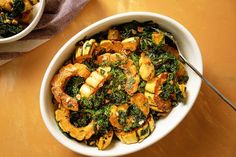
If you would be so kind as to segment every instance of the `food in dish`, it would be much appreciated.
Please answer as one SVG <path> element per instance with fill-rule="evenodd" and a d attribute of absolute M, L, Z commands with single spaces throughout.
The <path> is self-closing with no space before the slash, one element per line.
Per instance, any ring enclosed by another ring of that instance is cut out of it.
<path fill-rule="evenodd" d="M 71 57 L 54 76 L 51 82 L 51 89 L 53 96 L 53 102 L 56 106 L 55 115 L 59 127 L 65 135 L 92 146 L 97 146 L 101 151 L 108 147 L 115 136 L 123 143 L 130 144 L 141 142 L 152 133 L 155 127 L 155 123 L 159 118 L 167 115 L 178 102 L 184 102 L 187 97 L 186 89 L 186 85 L 188 78 L 184 65 L 179 58 L 179 54 L 173 41 L 164 34 L 168 33 L 159 28 L 159 25 L 150 21 L 141 23 L 133 21 L 112 27 L 89 38 L 77 42 L 75 50 Z"/>
<path fill-rule="evenodd" d="M 1 0 L 0 3 L 0 36 L 4 38 L 12 36 L 19 33 L 20 32 L 25 28 L 28 26 L 32 19 L 33 13 L 32 15 L 33 6 L 35 5 L 40 1 L 38 0 Z"/>

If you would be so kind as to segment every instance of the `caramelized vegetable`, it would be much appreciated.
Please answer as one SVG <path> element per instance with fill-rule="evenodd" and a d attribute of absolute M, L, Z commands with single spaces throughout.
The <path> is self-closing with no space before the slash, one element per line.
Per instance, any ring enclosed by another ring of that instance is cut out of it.
<path fill-rule="evenodd" d="M 75 111 L 78 111 L 79 106 L 76 99 L 70 96 L 64 92 L 64 87 L 66 83 L 67 80 L 74 76 L 78 76 L 83 78 L 87 78 L 90 74 L 90 72 L 86 66 L 82 64 L 77 64 L 77 63 L 73 65 L 71 64 L 69 64 L 60 69 L 59 73 L 54 76 L 51 82 L 52 87 L 51 90 L 57 102 L 61 104 L 67 109 Z M 79 94 L 75 97 L 80 98 Z"/>
<path fill-rule="evenodd" d="M 164 36 L 165 38 L 164 33 L 160 32 L 153 32 L 152 35 L 152 39 L 153 43 L 159 46 L 160 45 L 164 43 Z"/>
<path fill-rule="evenodd" d="M 58 122 L 60 127 L 63 131 L 67 133 L 72 137 L 73 137 L 78 140 L 81 141 L 85 139 L 89 139 L 95 132 L 94 128 L 95 124 L 94 121 L 91 121 L 87 126 L 81 127 L 78 128 L 71 124 L 70 121 L 69 116 L 70 118 L 70 111 L 63 107 L 60 108 L 55 111 L 56 119 L 57 123 Z"/>
<path fill-rule="evenodd" d="M 115 135 L 122 143 L 131 144 L 141 142 L 151 134 L 155 128 L 155 120 L 158 120 L 160 116 L 166 116 L 178 102 L 183 102 L 187 99 L 186 85 L 188 78 L 187 72 L 184 65 L 179 59 L 179 54 L 175 47 L 160 29 L 158 25 L 152 22 L 147 22 L 141 23 L 134 21 L 109 28 L 107 31 L 101 32 L 89 38 L 77 42 L 75 52 L 72 56 L 52 79 L 52 92 L 58 106 L 55 113 L 57 121 L 61 130 L 69 136 L 85 143 L 90 146 L 95 146 L 100 150 L 108 149 Z"/>
<path fill-rule="evenodd" d="M 39 0 L 0 0 L 0 36 L 4 38 L 9 37 L 15 35 L 19 33 L 29 25 L 32 19 L 33 15 L 33 5 L 37 4 Z"/>
<path fill-rule="evenodd" d="M 142 53 L 140 58 L 139 61 L 139 67 L 140 65 L 139 73 L 141 77 L 143 80 L 148 81 L 152 79 L 154 77 L 155 71 L 154 65 L 152 64 L 151 60 L 147 55 L 146 57 L 145 53 Z"/>
<path fill-rule="evenodd" d="M 150 117 L 149 117 L 145 123 L 140 127 L 131 131 L 127 132 L 119 130 L 115 132 L 116 135 L 122 143 L 129 144 L 131 144 L 143 141 L 154 129 L 155 128 L 155 124 L 152 116 Z"/>

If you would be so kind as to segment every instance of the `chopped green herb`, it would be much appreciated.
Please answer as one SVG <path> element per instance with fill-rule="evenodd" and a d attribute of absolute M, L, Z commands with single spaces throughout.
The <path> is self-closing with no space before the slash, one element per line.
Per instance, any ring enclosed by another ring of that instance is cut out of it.
<path fill-rule="evenodd" d="M 152 83 L 147 85 L 151 80 L 146 81 L 141 78 L 136 92 L 130 95 L 125 91 L 128 89 L 136 88 L 136 77 L 139 73 L 139 65 L 140 55 L 143 53 L 150 58 L 151 62 L 155 68 L 154 79 L 165 79 L 156 81 L 161 82 L 159 86 L 155 85 L 153 94 L 163 100 L 169 102 L 174 106 L 183 101 L 184 97 L 182 91 L 182 85 L 188 82 L 188 76 L 179 76 L 179 58 L 177 58 L 165 49 L 165 46 L 170 46 L 176 48 L 174 44 L 170 39 L 166 37 L 166 32 L 159 36 L 161 34 L 155 33 L 162 31 L 157 24 L 150 21 L 140 23 L 136 21 L 120 24 L 111 28 L 115 29 L 121 39 L 112 42 L 113 44 L 118 43 L 120 44 L 121 40 L 132 37 L 138 37 L 140 40 L 136 51 L 121 55 L 126 55 L 127 59 L 122 60 L 124 57 L 114 52 L 111 53 L 116 55 L 117 61 L 115 62 L 105 61 L 101 63 L 97 64 L 97 56 L 106 53 L 110 53 L 104 47 L 101 51 L 99 47 L 92 53 L 92 57 L 85 60 L 82 64 L 85 64 L 91 72 L 96 70 L 100 67 L 110 67 L 109 77 L 97 88 L 95 87 L 95 93 L 88 97 L 83 97 L 78 100 L 79 107 L 79 111 L 70 111 L 70 122 L 77 127 L 82 127 L 87 125 L 92 121 L 95 123 L 94 128 L 94 134 L 88 139 L 84 139 L 84 141 L 87 145 L 96 146 L 99 138 L 100 140 L 103 135 L 105 143 L 108 139 L 104 135 L 112 130 L 117 131 L 118 128 L 112 122 L 114 114 L 117 116 L 116 122 L 123 126 L 119 131 L 123 131 L 124 134 L 131 131 L 135 131 L 137 136 L 145 136 L 151 134 L 150 129 L 147 123 L 147 118 L 152 117 L 156 121 L 166 113 L 155 111 L 151 108 L 147 116 L 143 109 L 144 108 L 149 106 L 150 99 L 156 100 L 150 94 L 147 103 L 140 101 L 140 104 L 132 104 L 131 98 L 137 93 L 147 95 L 148 90 L 152 88 Z M 66 93 L 74 98 L 80 91 L 80 87 L 85 81 L 84 79 L 77 77 L 72 77 L 67 82 L 64 88 Z M 107 40 L 108 36 L 108 31 L 103 31 L 88 39 L 94 39 L 98 42 L 98 47 L 101 40 Z M 124 69 L 122 65 L 128 63 L 131 59 L 136 68 L 137 75 L 130 75 L 133 69 Z M 77 42 L 76 46 L 82 46 L 88 38 Z M 101 69 L 99 73 L 101 76 L 105 78 L 106 70 Z M 163 78 L 157 77 L 163 73 L 167 74 L 168 78 Z M 120 109 L 118 105 L 128 105 L 128 109 L 124 108 Z M 119 108 L 113 114 L 114 108 L 109 108 L 114 105 Z M 75 63 L 75 59 L 71 59 L 69 63 Z M 86 47 L 91 46 L 89 43 Z"/>
<path fill-rule="evenodd" d="M 120 110 L 118 111 L 119 117 L 118 122 L 120 123 L 118 124 L 124 125 L 122 126 L 126 125 L 126 121 L 128 116 L 126 112 Z"/>
<path fill-rule="evenodd" d="M 101 69 L 100 71 L 101 75 L 104 75 L 105 74 L 105 70 Z"/>
<path fill-rule="evenodd" d="M 167 100 L 170 99 L 171 95 L 172 94 L 173 94 L 175 90 L 173 85 L 168 82 L 167 82 L 163 84 L 161 88 L 161 92 L 162 91 L 159 95 L 163 100 Z"/>
<path fill-rule="evenodd" d="M 187 83 L 187 82 L 189 78 L 189 76 L 185 75 L 187 76 L 181 76 L 178 78 L 178 82 L 181 83 Z"/>
<path fill-rule="evenodd" d="M 102 108 L 96 111 L 94 115 L 93 114 L 93 119 L 97 122 L 98 128 L 98 134 L 103 134 L 109 130 L 110 130 L 109 116 L 110 112 L 110 106 L 108 105 L 106 106 L 105 106 Z"/>
<path fill-rule="evenodd" d="M 14 18 L 15 17 L 19 16 L 21 13 L 22 12 L 24 11 L 25 5 L 23 0 L 13 0 L 13 11 L 10 16 Z"/>
<path fill-rule="evenodd" d="M 144 128 L 146 129 L 141 130 L 141 136 L 142 136 L 148 133 L 149 131 L 149 127 Z"/>
<path fill-rule="evenodd" d="M 135 81 L 134 77 L 132 77 L 128 79 L 127 82 L 128 86 L 126 87 L 129 89 L 131 89 L 133 84 L 135 83 Z"/>
<path fill-rule="evenodd" d="M 142 80 L 139 85 L 138 91 L 142 93 L 144 93 L 146 84 L 147 83 L 143 80 Z"/>
<path fill-rule="evenodd" d="M 84 82 L 84 78 L 78 76 L 74 76 L 73 78 L 72 76 L 66 84 L 64 88 L 65 93 L 66 93 L 70 96 L 75 97 L 79 92 L 80 88 Z"/>
<path fill-rule="evenodd" d="M 144 122 L 146 121 L 146 117 L 144 115 L 142 111 L 140 111 L 138 107 L 134 105 L 130 105 L 127 112 L 128 115 L 133 117 L 133 123 L 129 125 L 127 125 L 124 127 L 124 131 L 131 131 L 131 130 L 141 126 L 143 123 Z"/>
<path fill-rule="evenodd" d="M 140 58 L 138 54 L 134 53 L 133 52 L 130 56 L 130 58 L 134 63 L 135 66 L 138 71 L 139 68 L 139 60 Z"/>
<path fill-rule="evenodd" d="M 70 116 L 70 121 L 74 126 L 79 127 L 83 127 L 89 124 L 89 123 L 92 119 L 92 115 L 90 113 L 86 112 L 79 111 L 77 112 L 71 111 Z"/>
<path fill-rule="evenodd" d="M 156 70 L 156 75 L 158 75 L 163 72 L 176 73 L 179 67 L 179 63 L 177 59 L 178 58 L 176 58 L 171 54 L 167 52 L 162 52 L 161 54 L 157 55 L 150 53 L 149 56 L 152 61 L 152 63 L 153 63 Z"/>

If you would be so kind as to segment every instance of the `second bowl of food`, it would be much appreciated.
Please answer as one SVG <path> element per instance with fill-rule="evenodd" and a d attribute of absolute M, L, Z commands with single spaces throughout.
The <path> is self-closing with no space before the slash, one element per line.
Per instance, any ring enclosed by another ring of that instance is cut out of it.
<path fill-rule="evenodd" d="M 39 21 L 43 13 L 45 4 L 45 0 L 1 0 L 0 3 L 0 44 L 3 43 L 8 43 L 13 42 L 20 39 L 24 37 L 28 34 L 35 28 Z"/>
<path fill-rule="evenodd" d="M 61 143 L 73 151 L 86 155 L 95 156 L 115 156 L 122 155 L 134 152 L 144 148 L 156 142 L 166 135 L 180 123 L 192 107 L 200 89 L 201 81 L 190 69 L 183 64 L 179 58 L 179 54 L 178 49 L 197 69 L 202 72 L 202 64 L 201 55 L 197 43 L 187 29 L 173 19 L 159 14 L 143 12 L 130 12 L 116 15 L 106 18 L 91 25 L 81 31 L 69 40 L 59 51 L 54 57 L 48 67 L 43 79 L 40 94 L 40 103 L 41 113 L 44 121 L 51 134 Z M 173 40 L 177 41 L 178 50 Z"/>

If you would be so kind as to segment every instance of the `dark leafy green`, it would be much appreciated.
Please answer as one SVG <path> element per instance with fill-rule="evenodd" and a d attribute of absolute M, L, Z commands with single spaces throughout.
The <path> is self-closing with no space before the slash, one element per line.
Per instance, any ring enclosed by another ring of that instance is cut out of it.
<path fill-rule="evenodd" d="M 181 83 L 187 83 L 187 82 L 189 78 L 189 76 L 185 75 L 186 76 L 182 76 L 178 77 L 178 82 Z"/>
<path fill-rule="evenodd" d="M 137 70 L 139 69 L 139 62 L 140 56 L 139 55 L 135 53 L 131 53 L 130 58 L 133 62 Z"/>
<path fill-rule="evenodd" d="M 106 40 L 107 39 L 107 35 L 108 35 L 107 31 L 104 31 L 100 32 L 94 35 L 93 36 L 92 38 L 96 40 L 98 42 L 100 42 L 102 40 Z"/>
<path fill-rule="evenodd" d="M 109 122 L 110 106 L 108 105 L 101 108 L 102 109 L 97 110 L 93 116 L 93 119 L 96 121 L 97 125 L 97 130 L 98 130 L 97 134 L 100 135 L 101 135 L 109 131 L 111 127 Z"/>
<path fill-rule="evenodd" d="M 170 82 L 167 82 L 163 84 L 161 88 L 161 92 L 162 91 L 159 95 L 163 100 L 167 100 L 170 99 L 172 93 L 173 94 L 175 92 L 175 88 L 174 87 Z"/>
<path fill-rule="evenodd" d="M 21 13 L 22 12 L 24 11 L 25 5 L 23 0 L 13 0 L 13 12 L 9 15 L 14 18 L 15 17 L 19 16 Z"/>
<path fill-rule="evenodd" d="M 93 95 L 89 98 L 84 97 L 83 96 L 79 102 L 82 107 L 86 109 L 91 109 L 96 110 L 100 107 L 105 104 L 105 91 L 102 89 L 99 90 Z"/>
<path fill-rule="evenodd" d="M 127 112 L 126 111 L 127 115 L 134 117 L 133 118 L 133 122 L 131 124 L 127 125 L 124 127 L 124 131 L 126 131 L 127 132 L 132 130 L 133 129 L 140 127 L 146 120 L 146 118 L 142 111 L 140 111 L 138 107 L 135 105 L 130 105 Z"/>
<path fill-rule="evenodd" d="M 142 80 L 139 85 L 138 91 L 142 93 L 144 93 L 146 84 L 147 83 L 143 80 Z"/>
<path fill-rule="evenodd" d="M 23 26 L 19 25 L 20 26 L 11 25 L 2 23 L 0 18 L 0 36 L 4 37 L 4 38 L 12 36 L 16 34 L 17 34 L 23 30 Z"/>
<path fill-rule="evenodd" d="M 102 87 L 97 90 L 96 93 L 87 98 L 84 97 L 77 101 L 80 106 L 80 112 L 71 112 L 71 123 L 78 127 L 87 125 L 91 120 L 95 121 L 95 134 L 90 139 L 85 141 L 89 145 L 96 145 L 97 139 L 106 133 L 111 129 L 116 129 L 118 128 L 113 128 L 109 121 L 110 113 L 110 106 L 114 105 L 129 104 L 129 108 L 125 111 L 118 110 L 118 122 L 124 127 L 123 131 L 127 132 L 140 127 L 146 122 L 147 118 L 138 107 L 130 102 L 130 97 L 125 90 L 125 88 L 131 88 L 135 80 L 131 77 L 127 79 L 123 69 L 120 66 L 126 62 L 124 61 L 119 61 L 112 63 L 103 62 L 98 65 L 95 62 L 97 55 L 93 54 L 92 58 L 88 59 L 83 62 L 91 71 L 95 71 L 98 67 L 111 66 L 110 79 L 106 80 Z M 144 52 L 150 59 L 155 68 L 155 77 L 164 72 L 168 73 L 168 78 L 161 86 L 159 95 L 161 99 L 170 101 L 172 105 L 176 105 L 184 99 L 183 94 L 179 88 L 179 84 L 188 82 L 188 76 L 176 76 L 179 69 L 179 60 L 169 52 L 164 49 L 163 44 L 166 44 L 176 49 L 176 47 L 173 41 L 169 38 L 165 36 L 163 41 L 159 44 L 153 43 L 152 36 L 153 32 L 160 31 L 159 25 L 150 21 L 140 23 L 136 21 L 126 23 L 111 27 L 118 30 L 122 40 L 131 37 L 139 37 L 140 41 L 139 45 L 136 51 L 129 54 L 127 57 L 132 60 L 138 71 L 139 67 L 140 54 Z M 73 77 L 66 83 L 65 91 L 74 97 L 78 94 L 81 85 L 83 81 L 79 81 L 79 79 Z M 108 31 L 103 31 L 91 37 L 99 43 L 102 40 L 107 40 Z M 147 82 L 140 77 L 140 81 L 137 92 L 144 93 Z M 159 119 L 164 114 L 150 109 L 150 115 L 152 115 L 155 121 Z M 150 128 L 142 129 L 141 135 L 146 135 Z M 76 46 L 82 46 L 86 39 L 77 42 Z M 101 71 L 101 75 L 105 75 L 105 71 Z M 105 53 L 105 50 L 101 50 L 100 54 Z"/>
<path fill-rule="evenodd" d="M 90 59 L 88 59 L 82 63 L 84 64 L 88 67 L 90 71 L 94 71 L 100 66 L 95 63 L 96 57 L 94 56 Z"/>
<path fill-rule="evenodd" d="M 89 112 L 85 112 L 81 110 L 81 111 L 76 112 L 72 111 L 70 114 L 70 121 L 74 126 L 79 127 L 83 127 L 87 125 L 88 125 L 92 118 L 92 116 Z"/>
<path fill-rule="evenodd" d="M 159 95 L 163 100 L 167 100 L 172 99 L 177 102 L 179 102 L 183 101 L 183 95 L 180 89 L 179 90 L 179 85 L 177 84 L 173 84 L 172 82 L 172 84 L 169 82 L 167 82 L 163 84 L 161 88 L 161 92 L 162 91 Z M 174 99 L 173 96 L 173 95 L 175 95 Z"/>
<path fill-rule="evenodd" d="M 110 103 L 114 103 L 114 104 L 118 103 L 122 104 L 123 103 L 127 103 L 129 101 L 129 97 L 127 93 L 125 92 L 124 87 L 126 81 L 126 77 L 123 71 L 123 70 L 118 67 L 114 68 L 112 68 L 111 73 L 112 77 L 110 81 L 106 84 L 104 88 L 106 88 L 109 94 L 108 93 L 107 97 L 110 101 Z"/>
<path fill-rule="evenodd" d="M 66 84 L 64 88 L 65 93 L 66 93 L 70 96 L 75 97 L 79 92 L 80 87 L 81 87 L 84 82 L 84 78 L 77 76 L 73 76 L 75 77 L 71 77 Z"/>
<path fill-rule="evenodd" d="M 25 26 L 21 24 L 17 24 L 17 25 L 10 24 L 13 19 L 14 18 L 20 16 L 22 11 L 23 11 L 25 6 L 23 0 L 13 0 L 13 11 L 11 12 L 9 12 L 0 8 L 1 13 L 0 16 L 0 36 L 5 38 L 8 37 L 12 36 L 16 34 L 17 34 L 23 30 Z M 8 22 L 4 22 L 6 21 L 10 21 L 10 23 Z"/>
<path fill-rule="evenodd" d="M 127 113 L 124 111 L 119 110 L 118 112 L 119 116 L 118 122 L 120 123 L 118 124 L 124 125 L 122 126 L 126 125 L 126 121 L 128 117 Z"/>
<path fill-rule="evenodd" d="M 140 24 L 136 21 L 132 21 L 132 22 L 125 23 L 117 26 L 115 26 L 115 30 L 116 29 L 120 32 L 121 38 L 122 39 L 123 39 L 135 36 L 136 34 L 135 32 L 137 31 L 131 31 L 133 30 L 137 30 L 137 29 L 139 25 Z"/>
<path fill-rule="evenodd" d="M 179 64 L 178 59 L 171 54 L 167 52 L 162 52 L 157 55 L 152 53 L 149 53 L 149 57 L 151 58 L 152 62 L 153 63 L 156 70 L 156 75 L 158 75 L 163 72 L 167 72 L 175 74 L 177 71 L 179 67 Z"/>

